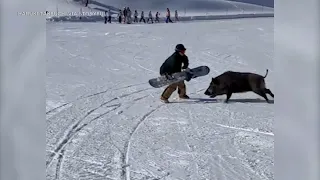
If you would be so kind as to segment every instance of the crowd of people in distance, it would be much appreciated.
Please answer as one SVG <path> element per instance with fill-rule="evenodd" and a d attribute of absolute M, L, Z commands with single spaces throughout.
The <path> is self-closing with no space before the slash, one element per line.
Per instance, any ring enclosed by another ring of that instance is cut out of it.
<path fill-rule="evenodd" d="M 159 23 L 160 21 L 160 13 L 158 12 L 156 12 L 155 16 L 155 20 L 153 17 L 152 11 L 149 11 L 148 17 L 146 21 L 144 14 L 144 11 L 141 11 L 140 16 L 140 18 L 138 18 L 139 15 L 136 9 L 133 14 L 133 21 L 132 18 L 132 13 L 129 7 L 124 7 L 123 10 L 119 10 L 118 14 L 117 15 L 117 22 L 120 23 L 126 24 L 139 23 L 143 22 L 144 23 Z M 112 21 L 112 14 L 111 10 L 109 10 L 105 12 L 105 24 L 107 23 L 111 23 Z M 172 19 L 171 21 L 171 15 L 170 10 L 168 7 L 166 10 L 166 18 L 165 22 L 168 23 L 173 23 Z M 176 9 L 175 12 L 175 22 L 179 21 L 178 13 Z"/>

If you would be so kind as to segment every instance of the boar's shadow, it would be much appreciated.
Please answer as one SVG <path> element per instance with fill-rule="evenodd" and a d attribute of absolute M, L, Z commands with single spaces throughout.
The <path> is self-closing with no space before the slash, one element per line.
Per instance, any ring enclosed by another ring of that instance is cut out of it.
<path fill-rule="evenodd" d="M 236 98 L 234 99 L 230 99 L 228 102 L 228 104 L 233 103 L 264 103 L 268 104 L 265 99 L 253 98 Z M 225 99 L 206 98 L 190 98 L 191 101 L 186 100 L 185 102 L 189 102 L 198 103 L 196 102 L 205 103 L 224 103 Z M 269 104 L 274 104 L 274 100 L 269 100 Z"/>

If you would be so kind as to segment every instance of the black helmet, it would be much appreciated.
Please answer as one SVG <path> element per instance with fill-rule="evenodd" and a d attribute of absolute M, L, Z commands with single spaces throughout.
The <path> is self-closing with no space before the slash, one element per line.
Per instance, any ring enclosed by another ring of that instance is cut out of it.
<path fill-rule="evenodd" d="M 186 50 L 186 49 L 183 44 L 177 44 L 175 50 L 178 51 L 182 51 Z"/>

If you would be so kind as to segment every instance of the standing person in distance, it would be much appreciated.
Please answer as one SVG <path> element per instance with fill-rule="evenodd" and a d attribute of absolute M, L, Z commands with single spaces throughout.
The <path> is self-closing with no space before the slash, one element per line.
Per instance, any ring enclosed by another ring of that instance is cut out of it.
<path fill-rule="evenodd" d="M 121 8 L 119 11 L 118 17 L 118 21 L 121 25 L 122 20 L 122 16 L 123 14 Z"/>
<path fill-rule="evenodd" d="M 183 44 L 177 44 L 175 48 L 175 52 L 169 57 L 167 58 L 160 68 L 160 75 L 162 76 L 166 75 L 165 76 L 169 78 L 173 73 L 181 72 L 181 70 L 188 71 L 190 70 L 188 66 L 189 66 L 189 62 L 188 58 L 185 54 L 186 49 Z M 169 99 L 173 92 L 178 88 L 178 90 L 179 98 L 184 99 L 189 99 L 189 97 L 186 93 L 186 86 L 183 80 L 180 82 L 171 84 L 164 90 L 161 96 L 161 101 L 165 103 L 169 103 L 168 99 Z M 191 81 L 191 78 L 188 78 L 187 81 Z"/>
<path fill-rule="evenodd" d="M 108 13 L 108 22 L 111 23 L 111 14 L 112 16 L 111 11 L 109 8 Z"/>
<path fill-rule="evenodd" d="M 179 21 L 178 14 L 177 10 L 175 10 L 175 20 L 176 22 Z"/>
<path fill-rule="evenodd" d="M 173 23 L 171 19 L 171 16 L 169 8 L 167 8 L 166 21 L 166 23 L 170 22 Z"/>
<path fill-rule="evenodd" d="M 145 24 L 146 22 L 144 18 L 144 11 L 142 11 L 140 16 L 141 16 L 139 21 L 140 23 L 143 19 L 143 21 Z"/>
<path fill-rule="evenodd" d="M 158 11 L 155 16 L 155 22 L 159 22 L 157 23 L 161 22 L 159 21 L 159 17 L 160 13 Z"/>
<path fill-rule="evenodd" d="M 107 11 L 105 11 L 104 21 L 105 19 L 104 23 L 106 24 L 108 20 L 107 13 Z"/>
<path fill-rule="evenodd" d="M 152 13 L 153 12 L 149 11 L 148 20 L 147 18 L 147 22 L 148 24 L 150 19 L 153 24 L 153 18 Z"/>
<path fill-rule="evenodd" d="M 124 23 L 126 23 L 127 15 L 127 9 L 128 8 L 124 7 L 123 12 L 123 17 L 124 15 L 123 22 Z"/>
<path fill-rule="evenodd" d="M 131 18 L 132 14 L 130 9 L 131 8 L 127 7 L 127 24 L 131 24 L 132 23 L 132 19 Z"/>
<path fill-rule="evenodd" d="M 134 15 L 134 22 L 138 23 L 138 14 L 137 10 L 135 10 Z"/>

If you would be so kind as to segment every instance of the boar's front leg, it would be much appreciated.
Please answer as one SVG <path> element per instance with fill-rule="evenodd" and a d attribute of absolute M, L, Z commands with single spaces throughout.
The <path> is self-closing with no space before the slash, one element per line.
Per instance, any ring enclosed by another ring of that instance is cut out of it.
<path fill-rule="evenodd" d="M 226 96 L 227 94 L 227 97 L 225 101 L 225 103 L 229 103 L 228 102 L 231 97 L 232 93 L 232 91 L 228 90 Z"/>

